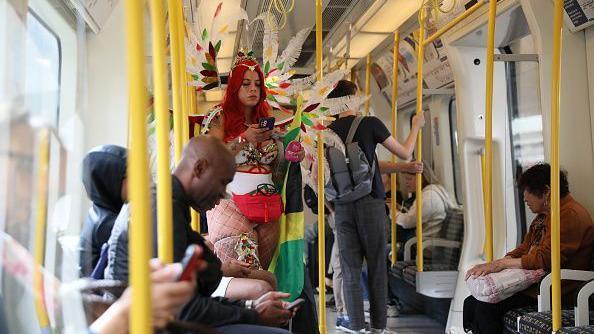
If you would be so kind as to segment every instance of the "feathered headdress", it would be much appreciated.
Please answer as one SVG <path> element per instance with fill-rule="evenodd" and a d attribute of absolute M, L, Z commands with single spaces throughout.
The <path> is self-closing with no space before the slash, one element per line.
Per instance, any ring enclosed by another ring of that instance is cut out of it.
<path fill-rule="evenodd" d="M 229 32 L 229 27 L 241 20 L 248 19 L 247 13 L 241 8 L 239 15 L 234 15 L 232 19 L 226 19 L 221 16 L 223 3 L 220 1 L 215 10 L 210 27 L 206 28 L 205 24 L 198 20 L 195 25 L 186 27 L 187 35 L 185 40 L 186 54 L 186 70 L 192 75 L 193 81 L 189 82 L 189 85 L 196 86 L 198 90 L 209 90 L 220 86 L 220 74 L 217 65 L 217 57 L 222 45 L 223 36 Z M 200 4 L 198 8 L 198 12 L 205 11 L 204 4 Z"/>

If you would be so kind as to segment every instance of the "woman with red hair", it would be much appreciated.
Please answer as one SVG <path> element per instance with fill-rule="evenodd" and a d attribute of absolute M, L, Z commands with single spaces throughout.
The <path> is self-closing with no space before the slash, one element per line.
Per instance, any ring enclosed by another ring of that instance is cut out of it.
<path fill-rule="evenodd" d="M 224 141 L 236 157 L 237 170 L 234 179 L 227 189 L 228 193 L 232 195 L 231 199 L 224 199 L 212 210 L 207 213 L 208 229 L 209 233 L 208 238 L 214 245 L 215 252 L 223 263 L 235 258 L 250 263 L 253 267 L 267 269 L 271 261 L 279 240 L 279 225 L 278 220 L 282 212 L 281 198 L 274 188 L 273 173 L 284 155 L 283 143 L 273 138 L 273 130 L 259 125 L 261 119 L 272 117 L 272 109 L 266 101 L 266 90 L 264 84 L 264 75 L 255 58 L 249 53 L 239 52 L 230 73 L 228 83 L 222 104 L 216 107 L 204 121 L 203 132 L 219 138 Z"/>

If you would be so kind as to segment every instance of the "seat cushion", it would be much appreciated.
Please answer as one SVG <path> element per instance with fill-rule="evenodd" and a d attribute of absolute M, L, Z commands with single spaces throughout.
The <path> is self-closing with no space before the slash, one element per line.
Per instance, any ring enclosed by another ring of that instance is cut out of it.
<path fill-rule="evenodd" d="M 403 272 L 402 277 L 406 282 L 416 287 L 416 280 L 417 266 L 413 264 L 404 268 Z M 458 269 L 451 264 L 424 264 L 424 271 L 455 271 Z"/>
<path fill-rule="evenodd" d="M 550 311 L 548 312 L 533 312 L 522 316 L 519 322 L 519 333 L 524 334 L 531 334 L 546 333 L 548 334 L 552 332 L 552 316 Z M 562 310 L 561 320 L 562 320 L 561 327 L 572 327 L 575 323 L 575 316 L 573 310 Z M 594 323 L 594 312 L 590 312 L 590 322 Z"/>
<path fill-rule="evenodd" d="M 518 318 L 528 313 L 537 312 L 538 309 L 536 305 L 528 306 L 516 309 L 513 309 L 507 312 L 504 316 L 504 326 L 506 330 L 511 333 L 518 333 Z"/>
<path fill-rule="evenodd" d="M 561 334 L 589 334 L 594 333 L 594 325 L 588 325 L 590 326 L 574 327 L 570 327 L 562 328 L 556 333 Z"/>

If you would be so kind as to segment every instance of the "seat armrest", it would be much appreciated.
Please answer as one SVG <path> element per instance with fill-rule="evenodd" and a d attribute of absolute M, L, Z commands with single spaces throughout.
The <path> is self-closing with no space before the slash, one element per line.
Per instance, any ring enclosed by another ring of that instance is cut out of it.
<path fill-rule="evenodd" d="M 437 247 L 458 248 L 461 246 L 461 242 L 457 241 L 450 240 L 437 238 L 429 238 L 423 240 L 423 249 L 431 247 Z M 408 261 L 412 260 L 412 250 L 413 246 L 417 244 L 417 239 L 418 238 L 414 237 L 406 241 L 404 248 L 404 261 Z"/>
<path fill-rule="evenodd" d="M 575 308 L 575 327 L 585 326 L 589 326 L 589 298 L 594 292 L 594 281 L 590 281 L 590 282 L 583 286 L 578 293 L 577 300 L 577 304 Z"/>
<path fill-rule="evenodd" d="M 552 274 L 550 273 L 540 282 L 540 291 L 538 297 L 538 312 L 542 312 L 551 311 L 551 296 Z M 561 275 L 561 280 L 565 280 L 586 281 L 594 280 L 594 271 L 573 270 L 569 269 L 561 269 L 560 273 Z"/>

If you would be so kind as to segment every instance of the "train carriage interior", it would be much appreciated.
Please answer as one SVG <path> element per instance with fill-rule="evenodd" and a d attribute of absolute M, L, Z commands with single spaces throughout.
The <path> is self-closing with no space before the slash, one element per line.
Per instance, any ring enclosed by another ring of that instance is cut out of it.
<path fill-rule="evenodd" d="M 0 333 L 369 333 L 594 333 L 594 228 L 590 214 L 594 213 L 594 2 L 583 0 L 0 0 Z M 115 209 L 94 198 L 115 189 Z M 85 241 L 93 244 L 93 263 L 84 268 Z M 111 220 L 107 233 L 91 222 Z M 350 200 L 361 184 L 370 188 L 362 195 Z M 188 293 L 166 294 L 164 285 Z M 103 145 L 113 145 L 124 152 L 114 159 L 113 149 Z M 120 159 L 117 174 L 107 163 Z M 101 166 L 90 175 L 89 164 Z"/>

